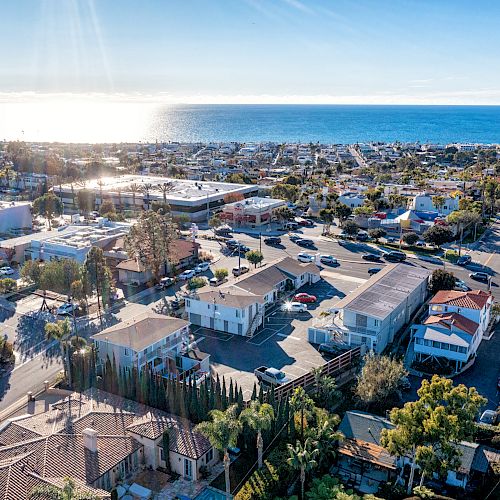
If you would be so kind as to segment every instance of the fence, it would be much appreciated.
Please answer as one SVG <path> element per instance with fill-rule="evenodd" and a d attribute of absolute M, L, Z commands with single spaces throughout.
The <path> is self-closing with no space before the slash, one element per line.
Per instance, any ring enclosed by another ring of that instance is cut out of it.
<path fill-rule="evenodd" d="M 351 379 L 363 353 L 364 349 L 360 346 L 350 350 L 336 357 L 325 364 L 322 368 L 322 375 L 335 377 L 338 385 L 341 385 Z M 294 390 L 300 386 L 305 389 L 314 384 L 315 378 L 313 372 L 308 373 L 281 386 L 275 388 L 275 395 L 277 399 L 289 397 Z"/>

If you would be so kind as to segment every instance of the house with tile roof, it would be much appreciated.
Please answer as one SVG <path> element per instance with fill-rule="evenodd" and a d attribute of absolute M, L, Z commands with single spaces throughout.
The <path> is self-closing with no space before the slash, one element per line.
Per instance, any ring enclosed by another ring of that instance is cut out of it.
<path fill-rule="evenodd" d="M 465 291 L 442 290 L 437 292 L 429 302 L 429 315 L 422 324 L 414 324 L 411 328 L 411 343 L 412 359 L 420 363 L 432 363 L 448 368 L 453 372 L 458 373 L 473 362 L 478 348 L 487 329 L 490 321 L 493 296 L 481 290 Z"/>
<path fill-rule="evenodd" d="M 209 373 L 209 355 L 196 350 L 189 350 L 189 322 L 182 319 L 167 316 L 148 311 L 110 327 L 96 334 L 91 337 L 96 347 L 98 369 L 107 363 L 108 359 L 115 362 L 117 367 L 130 371 L 134 369 L 139 372 L 145 369 L 162 374 L 167 377 L 182 380 L 194 374 L 201 375 Z M 197 381 L 203 379 L 198 376 Z"/>
<path fill-rule="evenodd" d="M 258 268 L 215 290 L 209 287 L 204 287 L 193 292 L 186 302 L 186 311 L 191 324 L 227 333 L 252 337 L 257 330 L 264 322 L 266 310 L 275 303 L 286 290 L 295 290 L 307 283 L 316 283 L 320 278 L 320 270 L 314 263 L 303 264 L 289 257 L 285 257 Z"/>
<path fill-rule="evenodd" d="M 169 433 L 169 461 L 171 469 L 187 479 L 197 481 L 202 465 L 210 468 L 219 460 L 207 438 L 195 431 L 192 424 L 187 420 L 124 398 L 92 388 L 82 393 L 73 393 L 40 414 L 19 416 L 0 423 L 0 499 L 27 500 L 32 489 L 41 485 L 63 486 L 65 476 L 73 478 L 78 486 L 93 492 L 99 498 L 110 498 L 110 491 L 119 481 L 133 478 L 134 474 L 146 467 L 155 469 L 166 465 L 162 441 L 164 430 Z"/>
<path fill-rule="evenodd" d="M 372 414 L 357 410 L 351 410 L 346 412 L 338 428 L 346 438 L 340 442 L 338 451 L 337 472 L 341 478 L 350 483 L 363 493 L 376 493 L 380 485 L 389 481 L 394 481 L 400 473 L 402 468 L 409 460 L 405 457 L 395 457 L 388 453 L 381 445 L 381 430 L 386 429 L 391 429 L 395 427 L 388 419 Z M 460 463 L 458 469 L 448 471 L 445 481 L 447 485 L 466 489 L 472 480 L 490 473 L 493 463 L 500 463 L 500 454 L 497 450 L 475 443 L 463 441 L 457 444 L 460 455 Z"/>

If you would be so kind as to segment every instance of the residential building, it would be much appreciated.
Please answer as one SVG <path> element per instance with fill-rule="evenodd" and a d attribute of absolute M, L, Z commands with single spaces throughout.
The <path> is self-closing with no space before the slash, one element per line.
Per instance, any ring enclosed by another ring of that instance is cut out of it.
<path fill-rule="evenodd" d="M 460 372 L 465 367 L 474 360 L 477 350 L 488 327 L 490 321 L 493 298 L 491 294 L 478 290 L 465 292 L 444 290 L 439 292 L 429 301 L 429 315 L 422 324 L 414 324 L 411 329 L 412 341 L 411 346 L 413 350 L 412 359 L 422 362 L 432 361 L 441 365 L 447 365 L 456 372 Z"/>
<path fill-rule="evenodd" d="M 437 195 L 433 195 L 426 193 L 420 193 L 413 198 L 410 203 L 410 208 L 419 211 L 437 212 L 441 215 L 448 215 L 452 212 L 459 209 L 459 197 L 443 196 L 444 200 L 443 204 L 439 206 L 435 206 L 435 200 Z"/>
<path fill-rule="evenodd" d="M 185 479 L 195 481 L 200 478 L 200 468 L 204 466 L 211 468 L 218 460 L 218 455 L 204 436 L 194 430 L 193 425 L 187 420 L 115 395 L 95 389 L 90 389 L 82 393 L 73 393 L 59 402 L 53 404 L 43 413 L 19 416 L 2 422 L 0 429 L 0 497 L 5 499 L 28 500 L 34 487 L 49 485 L 63 487 L 65 477 L 71 477 L 79 488 L 100 498 L 110 499 L 110 490 L 120 481 L 132 481 L 135 474 L 147 467 L 154 469 L 166 465 L 162 442 L 163 431 L 169 431 L 169 461 L 171 469 Z"/>
<path fill-rule="evenodd" d="M 229 183 L 196 181 L 155 176 L 127 175 L 90 180 L 86 184 L 85 189 L 90 190 L 94 196 L 96 210 L 105 199 L 110 199 L 118 209 L 141 211 L 150 208 L 153 202 L 168 203 L 173 216 L 187 216 L 192 221 L 203 221 L 207 220 L 211 211 L 224 205 L 224 199 L 229 195 L 247 197 L 257 195 L 258 189 L 256 185 L 235 184 Z M 53 190 L 62 199 L 67 213 L 77 212 L 76 193 L 84 187 L 71 184 L 64 184 L 60 186 L 54 186 Z"/>
<path fill-rule="evenodd" d="M 332 311 L 334 315 L 323 319 L 317 319 L 309 329 L 309 341 L 315 343 L 322 343 L 329 342 L 352 346 L 364 345 L 368 348 L 378 353 L 382 352 L 388 344 L 393 342 L 397 333 L 409 322 L 413 313 L 425 302 L 430 271 L 424 268 L 419 268 L 402 264 L 392 264 L 387 266 L 368 280 L 354 291 L 338 302 Z"/>
<path fill-rule="evenodd" d="M 12 202 L 0 201 L 0 234 L 15 234 L 24 230 L 31 230 L 32 225 L 31 202 L 18 202 L 10 201 Z"/>
<path fill-rule="evenodd" d="M 320 270 L 315 264 L 302 264 L 289 257 L 285 257 L 248 273 L 229 284 L 214 291 L 207 286 L 195 292 L 186 301 L 186 311 L 192 324 L 224 332 L 251 337 L 264 322 L 267 308 L 274 304 L 285 291 L 297 289 L 307 283 L 316 283 L 320 278 Z"/>
<path fill-rule="evenodd" d="M 227 204 L 223 208 L 220 214 L 221 219 L 234 227 L 249 227 L 254 228 L 269 225 L 272 219 L 274 210 L 282 206 L 286 206 L 287 202 L 279 199 L 255 197 L 251 197 L 243 200 Z"/>
<path fill-rule="evenodd" d="M 358 490 L 367 493 L 376 493 L 380 484 L 395 480 L 404 465 L 409 463 L 409 457 L 395 457 L 389 454 L 381 445 L 380 439 L 382 429 L 393 429 L 394 425 L 388 420 L 382 417 L 356 410 L 347 411 L 339 427 L 345 438 L 339 445 L 338 473 L 342 478 L 351 479 L 354 475 L 354 482 Z M 457 446 L 460 453 L 458 470 L 449 470 L 444 482 L 450 486 L 466 489 L 474 479 L 480 479 L 492 471 L 492 466 L 500 461 L 500 454 L 497 450 L 475 443 L 462 441 Z"/>
<path fill-rule="evenodd" d="M 146 312 L 110 327 L 91 337 L 97 349 L 97 365 L 102 367 L 108 361 L 116 363 L 117 368 L 122 368 L 127 371 L 148 369 L 168 377 L 183 380 L 188 378 L 192 375 L 198 380 L 209 372 L 209 355 L 195 350 L 194 354 L 190 353 L 192 347 L 189 341 L 189 322 L 184 320 L 150 312 Z"/>
<path fill-rule="evenodd" d="M 346 205 L 351 208 L 356 208 L 364 205 L 366 199 L 365 195 L 354 192 L 347 192 L 340 195 L 337 201 Z"/>

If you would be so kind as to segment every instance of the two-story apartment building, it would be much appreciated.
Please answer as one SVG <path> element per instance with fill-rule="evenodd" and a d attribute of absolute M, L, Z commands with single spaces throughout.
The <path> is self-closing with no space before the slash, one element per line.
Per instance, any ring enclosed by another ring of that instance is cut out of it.
<path fill-rule="evenodd" d="M 364 345 L 368 348 L 378 353 L 382 352 L 388 344 L 393 342 L 396 334 L 402 327 L 410 321 L 412 315 L 425 300 L 427 295 L 428 280 L 430 273 L 427 269 L 414 267 L 403 264 L 391 264 L 373 276 L 357 289 L 337 303 L 332 311 L 333 316 L 318 320 L 309 329 L 309 340 L 314 343 L 330 342 L 350 346 L 357 346 Z"/>
<path fill-rule="evenodd" d="M 186 300 L 186 311 L 192 324 L 223 332 L 251 337 L 264 322 L 266 309 L 277 301 L 280 296 L 287 290 L 294 290 L 307 283 L 315 283 L 320 279 L 319 268 L 314 264 L 303 264 L 289 257 L 286 257 L 252 271 L 229 284 L 214 291 L 207 286 L 193 293 L 190 298 Z"/>
<path fill-rule="evenodd" d="M 115 362 L 117 367 L 127 370 L 135 369 L 139 371 L 146 369 L 152 370 L 170 377 L 182 379 L 194 373 L 200 372 L 209 373 L 209 356 L 198 351 L 195 356 L 189 353 L 189 322 L 177 318 L 169 317 L 151 312 L 146 312 L 131 319 L 114 325 L 91 337 L 97 349 L 97 365 L 104 366 L 108 359 Z"/>
<path fill-rule="evenodd" d="M 465 292 L 444 290 L 437 293 L 429 302 L 429 315 L 422 324 L 415 324 L 411 327 L 413 356 L 411 357 L 419 362 L 435 362 L 441 365 L 445 362 L 456 372 L 460 371 L 470 362 L 474 359 L 475 355 L 489 324 L 493 299 L 491 294 L 478 290 Z"/>
<path fill-rule="evenodd" d="M 442 215 L 448 215 L 452 212 L 459 209 L 459 197 L 443 196 L 443 204 L 438 206 L 435 204 L 437 195 L 433 195 L 426 193 L 420 193 L 414 197 L 410 204 L 410 208 L 419 211 L 435 211 Z"/>

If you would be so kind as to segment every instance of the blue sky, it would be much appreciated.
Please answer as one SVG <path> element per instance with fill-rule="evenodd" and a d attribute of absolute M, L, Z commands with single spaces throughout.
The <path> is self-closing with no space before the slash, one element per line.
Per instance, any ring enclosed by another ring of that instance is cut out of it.
<path fill-rule="evenodd" d="M 500 104 L 500 2 L 478 0 L 104 0 L 16 0 L 2 3 L 0 27 L 0 93 L 81 94 L 90 92 L 180 102 L 414 103 Z"/>

